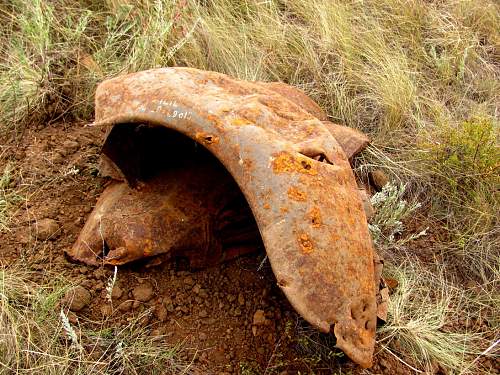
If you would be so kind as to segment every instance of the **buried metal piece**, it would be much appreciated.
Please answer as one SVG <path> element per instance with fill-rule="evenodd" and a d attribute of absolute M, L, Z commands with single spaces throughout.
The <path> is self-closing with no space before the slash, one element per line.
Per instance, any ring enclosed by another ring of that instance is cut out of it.
<path fill-rule="evenodd" d="M 186 255 L 194 266 L 202 266 L 252 250 L 259 246 L 258 230 L 279 286 L 295 309 L 310 323 L 323 332 L 335 334 L 338 347 L 364 368 L 372 365 L 377 310 L 373 250 L 366 219 L 348 158 L 328 123 L 311 103 L 302 108 L 300 100 L 265 84 L 240 81 L 218 73 L 186 68 L 167 68 L 141 72 L 105 81 L 96 89 L 96 125 L 110 128 L 103 149 L 103 173 L 123 182 L 113 182 L 103 193 L 73 248 L 67 252 L 70 258 L 92 264 L 121 264 L 137 259 L 159 255 L 166 257 Z M 359 141 L 347 153 L 358 152 Z"/>

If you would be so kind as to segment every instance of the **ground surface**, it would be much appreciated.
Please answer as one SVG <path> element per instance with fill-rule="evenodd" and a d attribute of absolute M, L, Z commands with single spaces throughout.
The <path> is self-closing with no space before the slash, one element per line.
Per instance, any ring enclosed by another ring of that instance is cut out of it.
<path fill-rule="evenodd" d="M 157 335 L 173 344 L 181 344 L 186 350 L 181 353 L 185 360 L 193 360 L 193 367 L 200 373 L 269 374 L 326 373 L 374 373 L 399 374 L 412 373 L 388 354 L 376 355 L 374 368 L 364 371 L 352 364 L 341 352 L 326 346 L 329 337 L 320 336 L 298 317 L 277 286 L 272 272 L 262 253 L 246 256 L 222 265 L 199 271 L 192 272 L 180 264 L 168 263 L 149 268 L 139 265 L 119 268 L 113 294 L 112 304 L 107 301 L 105 287 L 114 270 L 107 268 L 96 268 L 70 263 L 64 257 L 63 250 L 72 245 L 107 181 L 97 175 L 99 146 L 104 135 L 102 129 L 86 126 L 82 123 L 58 123 L 35 129 L 27 128 L 20 139 L 6 141 L 0 168 L 14 164 L 22 172 L 11 183 L 25 193 L 25 205 L 21 204 L 10 224 L 11 231 L 0 233 L 1 252 L 0 259 L 6 266 L 20 260 L 35 272 L 33 278 L 42 277 L 47 270 L 56 271 L 71 283 L 84 286 L 92 295 L 90 304 L 77 313 L 70 313 L 70 319 L 74 324 L 120 326 L 137 317 L 152 335 Z M 43 223 L 45 218 L 57 221 L 57 231 L 44 240 L 36 233 L 37 223 Z"/>

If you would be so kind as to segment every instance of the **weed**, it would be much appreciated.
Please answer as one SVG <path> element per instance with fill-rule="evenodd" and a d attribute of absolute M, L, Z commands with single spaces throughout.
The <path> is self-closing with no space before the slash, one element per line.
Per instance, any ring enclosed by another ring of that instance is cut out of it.
<path fill-rule="evenodd" d="M 67 311 L 57 307 L 61 297 L 67 287 L 63 281 L 50 274 L 41 282 L 32 281 L 33 275 L 14 264 L 8 269 L 0 270 L 0 329 L 2 336 L 0 343 L 0 373 L 9 373 L 26 374 L 35 372 L 43 374 L 82 373 L 80 372 L 115 374 L 123 373 L 146 374 L 158 373 L 167 374 L 190 373 L 190 365 L 176 358 L 181 347 L 172 347 L 152 338 L 145 329 L 138 324 L 142 316 L 138 317 L 122 328 L 111 328 L 103 327 L 97 331 L 88 329 L 82 324 L 73 325 L 69 320 Z M 60 296 L 56 300 L 53 296 Z"/>
<path fill-rule="evenodd" d="M 3 173 L 0 179 L 0 231 L 8 230 L 8 226 L 10 218 L 12 213 L 11 211 L 15 206 L 22 198 L 11 186 L 12 180 L 11 182 L 12 170 L 10 165 L 6 165 L 4 169 Z"/>
<path fill-rule="evenodd" d="M 417 234 L 413 234 L 396 240 L 396 236 L 403 234 L 404 230 L 403 221 L 407 218 L 420 207 L 420 203 L 416 202 L 409 203 L 403 199 L 406 188 L 404 185 L 397 186 L 389 182 L 383 187 L 381 191 L 372 196 L 371 202 L 375 210 L 375 214 L 370 223 L 369 228 L 376 246 L 380 249 L 384 248 L 386 250 L 390 247 L 402 246 L 403 244 L 421 236 L 425 234 L 425 230 Z"/>
<path fill-rule="evenodd" d="M 112 303 L 112 295 L 114 287 L 116 282 L 117 274 L 117 268 L 115 265 L 113 276 L 109 279 L 105 289 L 106 289 L 106 298 L 109 303 Z"/>
<path fill-rule="evenodd" d="M 422 371 L 432 372 L 434 362 L 438 363 L 452 371 L 459 372 L 468 367 L 472 355 L 479 354 L 478 348 L 485 345 L 484 333 L 461 327 L 457 331 L 457 322 L 474 318 L 466 312 L 478 309 L 477 301 L 467 295 L 467 292 L 454 286 L 446 278 L 443 272 L 428 272 L 415 258 L 413 260 L 396 266 L 390 266 L 385 268 L 385 275 L 398 281 L 397 289 L 390 299 L 387 324 L 379 329 L 380 336 L 379 341 L 382 345 L 391 347 L 392 351 L 412 362 Z M 469 368 L 471 374 L 478 369 Z"/>

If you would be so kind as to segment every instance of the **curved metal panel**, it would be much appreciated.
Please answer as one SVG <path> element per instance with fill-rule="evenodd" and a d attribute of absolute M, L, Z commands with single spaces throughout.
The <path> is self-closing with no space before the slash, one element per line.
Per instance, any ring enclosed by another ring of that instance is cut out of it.
<path fill-rule="evenodd" d="M 96 126 L 110 126 L 123 123 L 146 123 L 175 130 L 202 144 L 217 157 L 234 178 L 246 198 L 258 225 L 277 282 L 295 309 L 309 322 L 323 332 L 334 332 L 338 346 L 352 359 L 364 367 L 371 366 L 374 343 L 376 320 L 373 250 L 366 219 L 353 174 L 346 156 L 338 143 L 322 122 L 289 100 L 264 85 L 236 80 L 222 74 L 186 68 L 166 68 L 141 72 L 105 81 L 98 87 L 96 95 Z M 114 156 L 103 151 L 114 162 Z M 78 255 L 73 251 L 72 256 L 78 259 Z"/>

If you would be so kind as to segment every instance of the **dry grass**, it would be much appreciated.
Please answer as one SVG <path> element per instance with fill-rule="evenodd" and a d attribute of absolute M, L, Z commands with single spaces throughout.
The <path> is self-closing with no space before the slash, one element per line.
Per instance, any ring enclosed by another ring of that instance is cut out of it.
<path fill-rule="evenodd" d="M 7 164 L 4 169 L 2 174 L 0 177 L 0 232 L 4 231 L 9 229 L 9 224 L 10 218 L 16 205 L 22 198 L 16 190 L 11 186 L 12 171 L 12 167 Z"/>
<path fill-rule="evenodd" d="M 435 270 L 431 272 L 416 259 L 409 258 L 395 266 L 391 265 L 385 270 L 386 275 L 398 280 L 398 286 L 390 301 L 388 323 L 379 330 L 379 342 L 383 348 L 411 363 L 418 369 L 427 373 L 433 373 L 438 365 L 453 373 L 476 373 L 480 371 L 478 367 L 468 368 L 472 358 L 478 356 L 490 343 L 487 339 L 483 328 L 475 326 L 471 321 L 476 321 L 481 305 L 474 294 L 464 288 L 457 287 L 446 278 L 444 270 Z M 488 354 L 493 356 L 495 352 Z"/>
<path fill-rule="evenodd" d="M 152 337 L 140 323 L 142 316 L 140 315 L 123 327 L 115 328 L 105 320 L 98 322 L 84 322 L 73 324 L 69 322 L 67 307 L 58 305 L 61 298 L 69 287 L 67 280 L 60 279 L 55 275 L 48 273 L 45 279 L 34 281 L 39 276 L 24 270 L 25 265 L 17 264 L 0 272 L 0 374 L 73 374 L 77 373 L 104 374 L 189 374 L 191 366 L 178 358 L 181 348 L 169 346 L 161 341 L 162 337 Z"/>
<path fill-rule="evenodd" d="M 438 265 L 431 259 L 415 268 L 407 243 L 398 242 L 400 238 L 409 239 L 418 234 L 402 230 L 382 246 L 392 255 L 388 269 L 398 277 L 401 286 L 391 305 L 391 319 L 383 331 L 385 345 L 423 370 L 437 362 L 455 372 L 478 372 L 477 363 L 471 366 L 474 355 L 489 345 L 480 338 L 497 339 L 498 321 L 492 321 L 476 333 L 455 324 L 449 333 L 440 330 L 457 319 L 457 314 L 478 318 L 498 314 L 498 283 L 500 279 L 498 178 L 500 162 L 498 135 L 500 12 L 498 4 L 491 0 L 445 0 L 436 2 L 397 0 L 333 1 L 300 0 L 236 1 L 225 0 L 133 1 L 18 0 L 1 4 L 0 113 L 2 133 L 12 135 L 25 125 L 64 117 L 91 120 L 94 88 L 99 81 L 118 74 L 159 66 L 183 65 L 224 72 L 244 79 L 279 80 L 302 87 L 326 110 L 332 120 L 363 130 L 373 138 L 373 145 L 358 159 L 356 171 L 362 176 L 375 167 L 384 169 L 395 182 L 406 184 L 406 193 L 397 198 L 422 203 L 418 210 L 424 227 L 429 226 L 438 234 L 433 249 L 440 259 Z M 383 239 L 390 239 L 388 220 L 405 222 L 405 216 L 380 210 L 375 222 L 381 225 Z M 6 216 L 5 193 L 0 194 L 0 215 Z M 464 278 L 477 284 L 474 290 L 464 291 Z M 436 294 L 428 297 L 425 292 L 430 284 Z M 453 274 L 459 268 L 460 278 Z"/>

